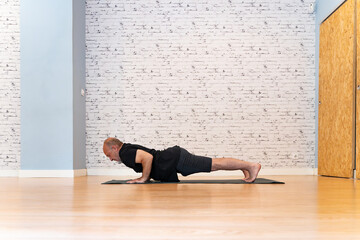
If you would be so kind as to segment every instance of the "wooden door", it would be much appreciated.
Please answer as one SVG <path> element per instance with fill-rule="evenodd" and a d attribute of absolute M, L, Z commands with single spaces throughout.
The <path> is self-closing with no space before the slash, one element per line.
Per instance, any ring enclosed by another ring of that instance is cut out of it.
<path fill-rule="evenodd" d="M 319 118 L 318 141 L 318 171 L 320 175 L 343 177 L 353 177 L 353 165 L 355 157 L 355 115 L 354 72 L 354 18 L 355 0 L 349 0 L 344 3 L 328 18 L 320 25 L 319 88 Z"/>
<path fill-rule="evenodd" d="M 356 178 L 360 178 L 360 88 L 359 90 L 360 84 L 360 0 L 356 0 L 356 27 L 357 55 L 356 80 L 357 84 L 356 99 Z"/>

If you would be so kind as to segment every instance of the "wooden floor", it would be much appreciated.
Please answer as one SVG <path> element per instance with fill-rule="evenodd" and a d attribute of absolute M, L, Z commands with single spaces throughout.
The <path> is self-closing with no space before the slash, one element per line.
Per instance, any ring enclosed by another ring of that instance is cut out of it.
<path fill-rule="evenodd" d="M 186 184 L 146 185 L 103 185 L 99 183 L 115 178 L 107 176 L 89 176 L 72 179 L 64 178 L 0 178 L 0 239 L 154 239 L 285 239 L 360 239 L 360 180 L 308 176 L 261 176 L 281 181 L 286 181 L 286 185 Z"/>

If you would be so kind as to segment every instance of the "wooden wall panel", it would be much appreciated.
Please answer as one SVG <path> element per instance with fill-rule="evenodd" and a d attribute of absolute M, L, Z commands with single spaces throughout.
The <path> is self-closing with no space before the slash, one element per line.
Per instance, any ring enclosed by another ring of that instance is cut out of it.
<path fill-rule="evenodd" d="M 352 177 L 353 173 L 353 151 L 354 107 L 354 40 L 354 12 L 355 0 L 348 0 L 340 7 L 326 20 L 320 25 L 320 45 L 319 68 L 319 101 L 322 103 L 319 105 L 318 166 L 319 175 L 346 177 Z"/>
<path fill-rule="evenodd" d="M 356 115 L 356 178 L 360 178 L 360 90 L 358 89 L 357 88 L 356 95 L 357 93 L 356 106 L 356 110 L 357 108 Z M 356 0 L 356 33 L 357 63 L 357 71 L 357 76 L 356 78 L 357 86 L 360 86 L 360 0 Z"/>

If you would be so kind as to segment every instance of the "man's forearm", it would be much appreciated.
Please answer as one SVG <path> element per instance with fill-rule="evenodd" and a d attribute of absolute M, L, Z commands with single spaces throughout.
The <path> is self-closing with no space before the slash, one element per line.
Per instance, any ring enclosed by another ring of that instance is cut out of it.
<path fill-rule="evenodd" d="M 150 179 L 150 175 L 152 166 L 152 161 L 154 160 L 150 159 L 152 160 L 147 160 L 142 162 L 143 171 L 142 172 L 142 176 L 141 178 L 147 181 L 148 180 Z"/>

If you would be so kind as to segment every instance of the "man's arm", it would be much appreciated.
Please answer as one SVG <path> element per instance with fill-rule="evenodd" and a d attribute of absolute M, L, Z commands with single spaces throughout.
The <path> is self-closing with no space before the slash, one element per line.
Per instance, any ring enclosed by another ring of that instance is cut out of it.
<path fill-rule="evenodd" d="M 153 156 L 149 153 L 145 151 L 138 149 L 136 153 L 135 163 L 141 163 L 143 168 L 142 177 L 132 180 L 131 180 L 126 183 L 143 183 L 149 180 L 152 166 Z"/>

